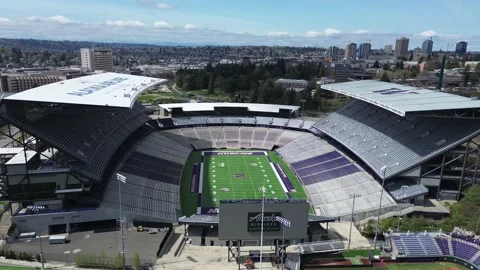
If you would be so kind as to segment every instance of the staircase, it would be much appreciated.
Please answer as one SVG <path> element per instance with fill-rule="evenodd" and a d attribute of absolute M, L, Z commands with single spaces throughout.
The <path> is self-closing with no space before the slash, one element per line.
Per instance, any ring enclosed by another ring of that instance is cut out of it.
<path fill-rule="evenodd" d="M 450 255 L 455 255 L 453 250 L 452 241 L 451 243 L 451 238 L 449 238 L 447 242 L 448 244 Z"/>

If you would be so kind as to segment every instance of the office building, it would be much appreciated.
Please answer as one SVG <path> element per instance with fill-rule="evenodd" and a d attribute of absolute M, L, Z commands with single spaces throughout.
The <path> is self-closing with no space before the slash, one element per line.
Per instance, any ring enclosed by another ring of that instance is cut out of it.
<path fill-rule="evenodd" d="M 20 74 L 0 74 L 0 88 L 1 92 L 21 92 L 33 88 L 56 82 L 61 81 L 66 79 L 66 77 L 62 76 L 49 75 L 41 74 L 27 74 L 24 73 Z"/>
<path fill-rule="evenodd" d="M 385 53 L 385 54 L 389 55 L 393 54 L 393 46 L 391 45 L 385 45 L 384 49 Z"/>
<path fill-rule="evenodd" d="M 425 54 L 431 54 L 433 49 L 433 40 L 429 39 L 430 40 L 425 40 L 422 44 L 422 48 L 421 52 Z"/>
<path fill-rule="evenodd" d="M 455 54 L 462 55 L 466 54 L 467 50 L 467 42 L 463 41 L 461 41 L 456 44 Z"/>
<path fill-rule="evenodd" d="M 409 39 L 405 37 L 401 37 L 396 39 L 395 50 L 394 54 L 396 58 L 397 57 L 407 57 L 408 55 L 408 51 Z"/>
<path fill-rule="evenodd" d="M 82 68 L 91 71 L 96 71 L 100 70 L 102 71 L 113 72 L 113 55 L 111 49 L 103 49 L 85 48 L 80 49 L 81 57 L 81 64 Z"/>
<path fill-rule="evenodd" d="M 421 52 L 422 54 L 422 49 L 418 47 L 416 47 L 413 51 L 413 55 L 415 56 L 420 54 Z"/>
<path fill-rule="evenodd" d="M 345 59 L 355 59 L 356 57 L 357 44 L 355 43 L 347 43 L 346 47 L 345 48 Z"/>
<path fill-rule="evenodd" d="M 369 43 L 361 43 L 359 49 L 359 59 L 368 59 L 370 54 L 371 48 L 371 44 Z"/>
<path fill-rule="evenodd" d="M 337 57 L 340 53 L 340 48 L 339 48 L 335 46 L 329 46 L 327 49 L 327 50 L 326 54 L 327 58 L 331 58 L 332 59 Z"/>

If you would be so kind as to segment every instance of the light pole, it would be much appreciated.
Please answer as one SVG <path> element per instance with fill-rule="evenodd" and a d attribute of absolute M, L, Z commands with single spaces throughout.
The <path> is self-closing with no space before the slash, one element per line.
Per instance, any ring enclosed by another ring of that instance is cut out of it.
<path fill-rule="evenodd" d="M 384 166 L 381 168 L 382 176 L 383 174 L 382 181 L 381 194 L 380 199 L 378 212 L 376 226 L 374 241 L 374 252 L 376 248 L 376 247 L 379 230 L 379 218 L 380 220 L 382 202 L 384 190 L 385 178 L 387 167 L 388 166 Z"/>
<path fill-rule="evenodd" d="M 40 227 L 40 222 L 38 212 L 45 209 L 45 207 L 43 206 L 32 205 L 31 207 L 30 205 L 31 210 L 36 213 L 37 221 L 38 232 L 40 249 L 40 256 L 41 266 L 43 270 L 44 268 L 44 260 L 42 243 Z"/>
<path fill-rule="evenodd" d="M 351 242 L 352 226 L 353 228 L 354 218 L 354 213 L 355 201 L 356 197 L 361 197 L 361 195 L 358 195 L 354 193 L 353 195 L 350 195 L 350 197 L 353 197 L 352 211 L 351 214 L 351 222 L 349 232 L 348 247 L 348 251 L 350 248 Z"/>
<path fill-rule="evenodd" d="M 122 269 L 125 270 L 125 264 L 126 260 L 125 251 L 124 227 L 124 222 L 122 214 L 122 207 L 121 188 L 121 183 L 126 183 L 126 179 L 127 179 L 124 175 L 117 173 L 116 175 L 117 181 L 119 181 L 118 185 L 119 199 L 119 218 L 121 238 L 121 244 L 122 264 Z"/>
<path fill-rule="evenodd" d="M 263 238 L 264 220 L 264 213 L 265 195 L 265 188 L 266 190 L 265 183 L 265 178 L 264 181 L 264 186 L 262 186 L 262 197 L 261 216 L 261 233 L 260 238 L 261 236 L 260 245 L 260 259 L 259 261 L 260 265 L 260 269 L 262 269 L 263 253 Z"/>
<path fill-rule="evenodd" d="M 402 207 L 400 204 L 400 208 L 399 215 L 397 225 L 397 234 L 399 231 L 400 222 L 401 218 L 402 212 Z M 402 202 L 404 201 L 405 192 L 405 189 L 409 187 L 405 185 L 403 185 L 401 186 L 402 192 L 402 199 L 399 201 Z"/>
<path fill-rule="evenodd" d="M 282 256 L 281 261 L 282 259 L 282 264 L 281 269 L 283 270 L 284 268 L 284 261 L 286 253 L 286 249 L 285 238 L 284 233 L 285 227 L 291 227 L 291 222 L 285 218 L 284 217 L 276 216 L 275 219 L 278 222 L 282 224 L 282 243 L 283 249 Z"/>
<path fill-rule="evenodd" d="M 304 105 L 306 101 L 306 99 L 300 99 L 300 101 L 302 105 L 302 115 L 301 116 L 303 120 L 304 114 Z"/>

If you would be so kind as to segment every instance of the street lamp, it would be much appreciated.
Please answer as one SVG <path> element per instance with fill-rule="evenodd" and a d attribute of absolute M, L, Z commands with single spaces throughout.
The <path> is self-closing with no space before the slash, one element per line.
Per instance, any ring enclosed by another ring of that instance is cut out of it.
<path fill-rule="evenodd" d="M 350 249 L 351 242 L 351 238 L 352 230 L 354 219 L 354 215 L 355 201 L 356 197 L 361 197 L 361 195 L 358 195 L 354 193 L 355 194 L 348 196 L 351 198 L 353 198 L 352 210 L 351 215 L 351 220 L 349 232 L 348 249 Z"/>
<path fill-rule="evenodd" d="M 116 177 L 117 181 L 119 181 L 118 185 L 119 199 L 119 214 L 120 218 L 119 220 L 120 224 L 121 242 L 122 265 L 122 269 L 125 270 L 125 261 L 126 263 L 125 254 L 125 248 L 124 229 L 124 222 L 122 214 L 122 207 L 121 188 L 121 183 L 126 183 L 126 182 L 127 177 L 117 172 Z"/>
<path fill-rule="evenodd" d="M 401 202 L 403 202 L 405 198 L 404 199 L 405 195 L 405 189 L 409 187 L 406 185 L 402 185 L 401 187 L 402 193 L 402 197 L 400 201 Z M 399 232 L 400 221 L 401 219 L 402 211 L 402 207 L 400 204 L 400 209 L 397 225 L 397 232 Z"/>
<path fill-rule="evenodd" d="M 383 176 L 382 179 L 382 183 L 380 200 L 379 205 L 377 218 L 375 235 L 374 240 L 374 251 L 376 248 L 377 241 L 379 229 L 379 218 L 380 220 L 382 202 L 384 190 L 385 178 L 387 167 L 388 166 L 384 166 L 380 169 L 381 171 Z"/>
<path fill-rule="evenodd" d="M 38 212 L 46 209 L 45 208 L 44 206 L 31 205 L 31 206 L 26 207 L 31 209 L 30 210 L 36 213 L 38 230 L 39 241 L 40 249 L 40 257 L 41 265 L 42 269 L 46 269 L 44 267 L 44 260 L 42 243 L 40 227 L 40 224 Z"/>

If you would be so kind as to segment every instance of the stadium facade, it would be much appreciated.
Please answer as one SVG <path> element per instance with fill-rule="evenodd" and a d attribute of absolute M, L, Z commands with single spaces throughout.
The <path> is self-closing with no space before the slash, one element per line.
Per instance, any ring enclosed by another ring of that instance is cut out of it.
<path fill-rule="evenodd" d="M 21 148 L 2 149 L 2 198 L 20 203 L 22 207 L 11 217 L 20 232 L 36 231 L 37 220 L 28 209 L 28 205 L 44 205 L 47 209 L 38 215 L 42 231 L 49 233 L 53 226 L 65 226 L 67 232 L 72 224 L 117 219 L 119 207 L 119 182 L 114 178 L 117 171 L 128 178 L 122 186 L 122 207 L 129 223 L 144 222 L 163 224 L 181 223 L 220 226 L 218 218 L 207 215 L 184 216 L 181 205 L 181 184 L 188 180 L 181 176 L 192 151 L 206 149 L 253 149 L 274 150 L 288 163 L 303 185 L 315 215 L 304 218 L 314 222 L 350 217 L 353 206 L 352 194 L 356 196 L 356 204 L 353 210 L 357 220 L 375 216 L 382 198 L 382 213 L 396 210 L 399 203 L 421 204 L 425 196 L 432 198 L 459 198 L 464 189 L 475 182 L 479 153 L 474 139 L 480 132 L 480 121 L 476 116 L 480 101 L 433 91 L 380 82 L 364 81 L 325 85 L 325 89 L 353 97 L 350 103 L 316 123 L 297 118 L 299 106 L 217 103 L 213 104 L 175 104 L 159 105 L 164 118 L 148 117 L 145 107 L 135 102 L 138 95 L 165 81 L 156 79 L 111 73 L 105 73 L 69 80 L 2 97 L 0 117 L 3 123 L 14 126 L 20 130 L 12 133 L 10 128 L 3 129 L 4 134 L 15 139 Z"/>

